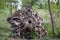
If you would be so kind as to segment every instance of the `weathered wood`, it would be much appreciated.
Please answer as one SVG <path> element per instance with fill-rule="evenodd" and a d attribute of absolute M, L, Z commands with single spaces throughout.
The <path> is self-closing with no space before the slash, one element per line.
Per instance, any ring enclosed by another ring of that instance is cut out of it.
<path fill-rule="evenodd" d="M 13 34 L 14 38 L 22 38 L 29 39 L 33 39 L 33 37 L 31 33 L 32 32 L 37 32 L 38 39 L 39 38 L 40 38 L 44 37 L 47 33 L 43 25 L 42 26 L 42 21 L 43 21 L 41 17 L 38 16 L 38 14 L 35 14 L 33 8 L 32 10 L 31 6 L 27 6 L 25 7 L 21 10 L 16 11 L 12 16 L 7 19 L 7 20 L 12 26 L 12 31 L 14 35 Z"/>

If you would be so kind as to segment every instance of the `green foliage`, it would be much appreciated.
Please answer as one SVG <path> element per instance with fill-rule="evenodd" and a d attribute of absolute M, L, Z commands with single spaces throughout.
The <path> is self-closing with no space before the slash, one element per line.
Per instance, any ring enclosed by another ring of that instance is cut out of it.
<path fill-rule="evenodd" d="M 10 16 L 9 11 L 5 9 L 5 10 L 0 10 L 1 12 L 0 12 L 0 40 L 5 40 L 6 38 L 10 37 L 11 34 L 11 31 L 10 31 L 10 25 L 8 24 L 7 19 L 8 16 Z M 6 11 L 5 10 L 6 10 Z"/>
<path fill-rule="evenodd" d="M 52 33 L 51 23 L 44 23 L 45 28 L 50 36 Z"/>
<path fill-rule="evenodd" d="M 30 5 L 32 6 L 35 5 L 38 0 L 22 0 L 22 2 L 23 6 Z"/>
<path fill-rule="evenodd" d="M 5 3 L 1 2 L 0 3 L 0 9 L 5 9 L 5 5 L 6 7 Z"/>
<path fill-rule="evenodd" d="M 60 28 L 58 27 L 59 28 L 55 28 L 57 29 L 56 32 L 56 37 L 59 38 L 60 38 Z"/>
<path fill-rule="evenodd" d="M 31 34 L 35 40 L 37 37 L 37 32 L 32 31 Z"/>

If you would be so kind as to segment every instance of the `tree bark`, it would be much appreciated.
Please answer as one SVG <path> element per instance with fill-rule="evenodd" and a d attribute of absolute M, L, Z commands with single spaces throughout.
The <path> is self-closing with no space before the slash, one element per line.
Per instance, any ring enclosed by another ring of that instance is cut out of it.
<path fill-rule="evenodd" d="M 50 15 L 52 26 L 52 32 L 54 37 L 55 37 L 55 33 L 54 26 L 53 14 L 51 10 L 50 0 L 48 0 L 48 7 Z"/>

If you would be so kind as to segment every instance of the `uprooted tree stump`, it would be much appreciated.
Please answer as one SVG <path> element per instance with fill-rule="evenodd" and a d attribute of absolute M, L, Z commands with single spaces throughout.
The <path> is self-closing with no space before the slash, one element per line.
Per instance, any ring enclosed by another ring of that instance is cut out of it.
<path fill-rule="evenodd" d="M 22 38 L 29 39 L 33 39 L 33 37 L 32 32 L 36 32 L 37 38 L 41 38 L 45 36 L 47 33 L 44 27 L 42 21 L 44 20 L 40 17 L 39 17 L 37 13 L 34 13 L 34 11 L 32 7 L 31 6 L 27 6 L 25 7 L 21 10 L 16 11 L 13 15 L 8 18 L 7 20 L 11 25 L 11 29 L 13 33 L 13 37 L 16 38 Z"/>

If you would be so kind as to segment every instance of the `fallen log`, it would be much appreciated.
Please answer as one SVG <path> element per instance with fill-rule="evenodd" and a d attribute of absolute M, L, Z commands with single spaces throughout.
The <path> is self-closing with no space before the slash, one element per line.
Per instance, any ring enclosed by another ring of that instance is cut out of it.
<path fill-rule="evenodd" d="M 8 18 L 7 20 L 11 25 L 11 29 L 13 33 L 13 37 L 16 38 L 20 38 L 29 39 L 33 39 L 33 34 L 32 36 L 31 32 L 36 32 L 37 38 L 41 38 L 45 36 L 47 33 L 43 25 L 43 19 L 37 14 L 35 14 L 33 8 L 29 6 L 24 7 L 22 10 L 20 10 L 16 11 L 13 15 Z"/>

